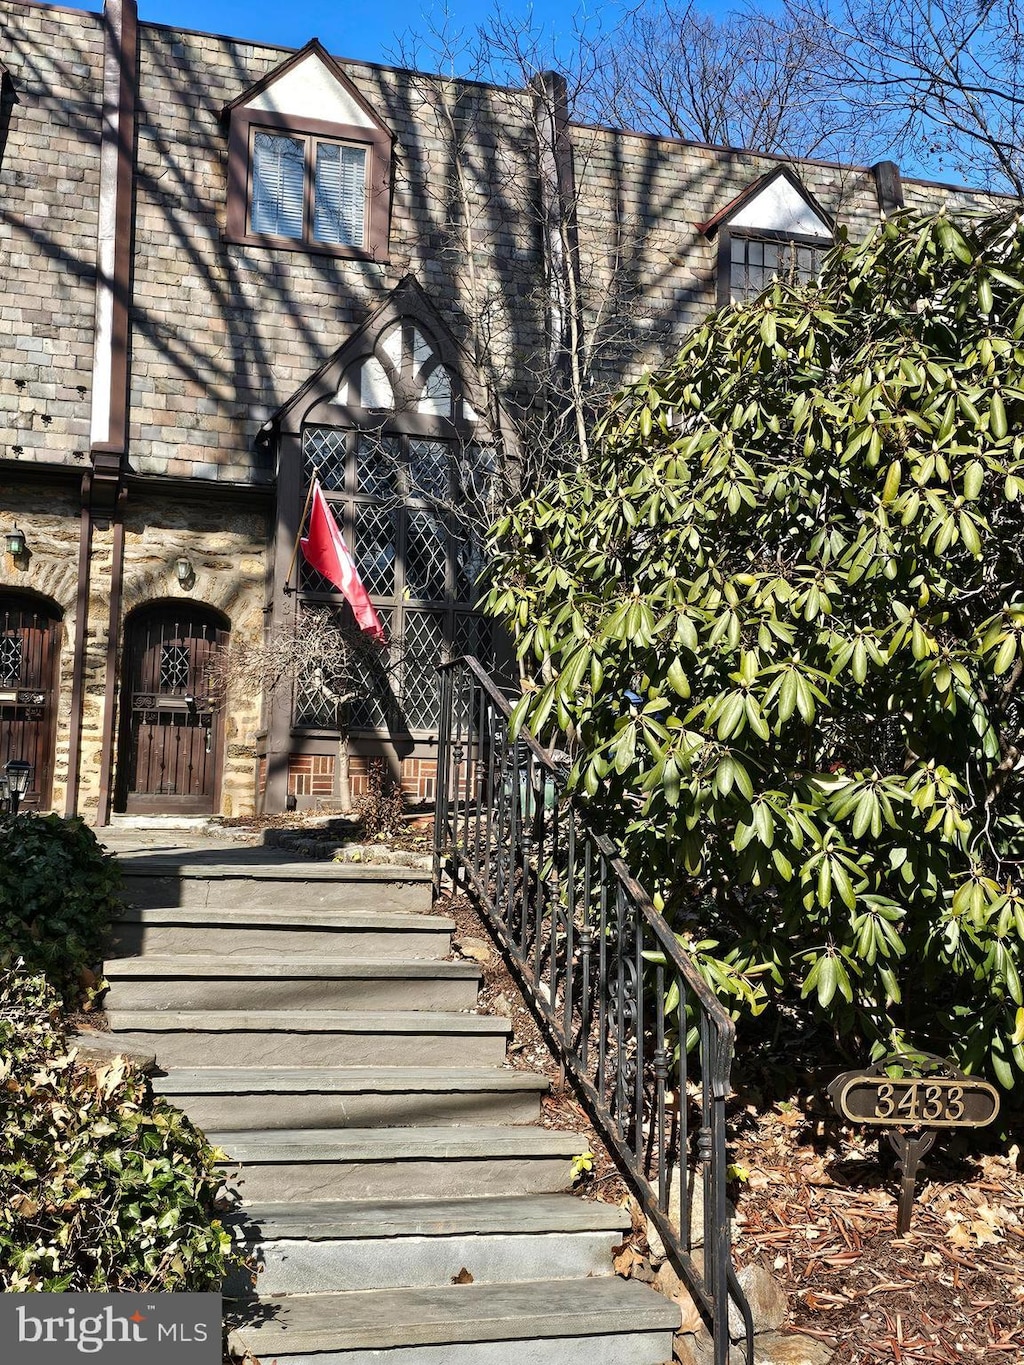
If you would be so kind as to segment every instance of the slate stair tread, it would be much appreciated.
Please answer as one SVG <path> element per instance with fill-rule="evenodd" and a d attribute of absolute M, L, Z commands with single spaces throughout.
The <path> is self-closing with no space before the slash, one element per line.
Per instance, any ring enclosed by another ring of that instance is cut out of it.
<path fill-rule="evenodd" d="M 511 1032 L 510 1022 L 502 1017 L 459 1012 L 427 1011 L 291 1009 L 210 1010 L 112 1009 L 107 1016 L 114 1032 L 254 1032 L 264 1034 L 274 1032 L 305 1033 L 449 1034 L 506 1035 Z"/>
<path fill-rule="evenodd" d="M 257 1226 L 264 1239 L 318 1240 L 467 1235 L 504 1233 L 529 1236 L 541 1232 L 623 1231 L 631 1225 L 627 1210 L 615 1205 L 558 1194 L 448 1199 L 364 1200 L 253 1204 L 245 1207 L 242 1218 L 232 1218 L 250 1228 Z"/>
<path fill-rule="evenodd" d="M 522 1125 L 466 1125 L 462 1126 L 421 1126 L 402 1128 L 278 1130 L 207 1133 L 210 1143 L 224 1150 L 229 1164 L 240 1163 L 356 1162 L 391 1162 L 407 1160 L 492 1159 L 515 1157 L 571 1157 L 586 1149 L 586 1137 L 576 1133 Z"/>
<path fill-rule="evenodd" d="M 431 1343 L 508 1340 L 645 1331 L 672 1331 L 679 1323 L 679 1306 L 636 1282 L 606 1277 L 574 1281 L 570 1293 L 560 1281 L 534 1281 L 506 1284 L 480 1284 L 260 1298 L 255 1305 L 255 1315 L 269 1315 L 262 1321 L 234 1329 L 229 1338 L 229 1349 L 238 1356 L 249 1350 L 257 1358 L 363 1348 L 390 1348 Z"/>
<path fill-rule="evenodd" d="M 176 955 L 149 955 L 108 960 L 104 965 L 104 976 L 111 980 L 157 977 L 176 978 L 335 978 L 358 979 L 397 978 L 434 978 L 477 979 L 480 975 L 479 965 L 471 961 L 435 959 L 366 959 L 320 956 L 306 958 L 298 954 L 287 957 L 263 958 L 253 955 L 226 958 L 222 955 Z"/>
<path fill-rule="evenodd" d="M 387 885 L 417 883 L 426 885 L 433 881 L 430 870 L 387 864 L 360 864 L 281 861 L 204 863 L 200 861 L 161 857 L 142 852 L 137 854 L 121 853 L 118 859 L 122 872 L 131 878 L 183 877 L 214 881 L 228 879 L 253 880 L 276 880 L 368 885 L 381 884 Z"/>
<path fill-rule="evenodd" d="M 542 1074 L 498 1068 L 346 1067 L 289 1067 L 237 1068 L 211 1067 L 171 1068 L 165 1076 L 155 1078 L 154 1084 L 163 1095 L 253 1093 L 362 1093 L 368 1091 L 387 1093 L 454 1091 L 547 1091 L 549 1082 Z"/>
<path fill-rule="evenodd" d="M 472 1359 L 479 1343 L 517 1360 L 540 1340 L 581 1339 L 588 1354 L 633 1332 L 660 1358 L 679 1317 L 675 1304 L 603 1269 L 606 1250 L 630 1224 L 625 1210 L 560 1193 L 569 1182 L 569 1160 L 587 1147 L 584 1135 L 506 1120 L 549 1088 L 547 1077 L 499 1065 L 508 1019 L 461 1010 L 388 1008 L 403 1001 L 457 999 L 467 988 L 432 983 L 480 981 L 479 964 L 444 958 L 455 920 L 421 912 L 419 890 L 431 881 L 424 869 L 288 863 L 268 857 L 265 864 L 145 856 L 121 865 L 136 888 L 148 878 L 150 908 L 130 908 L 118 915 L 123 934 L 164 945 L 153 953 L 110 960 L 105 973 L 132 1007 L 109 1009 L 110 1025 L 130 1047 L 133 1033 L 167 1052 L 168 1070 L 153 1081 L 158 1093 L 210 1111 L 209 1141 L 225 1153 L 221 1165 L 227 1185 L 238 1179 L 256 1196 L 229 1215 L 244 1243 L 267 1248 L 266 1296 L 236 1301 L 245 1319 L 230 1335 L 231 1354 L 259 1359 L 320 1358 L 418 1357 Z M 374 1122 L 367 1105 L 400 1119 L 410 1106 L 431 1121 L 406 1127 L 265 1127 L 285 1104 L 285 1122 L 331 1123 L 337 1106 L 361 1123 Z M 476 1248 L 480 1283 L 452 1286 L 446 1261 Z M 332 1004 L 334 989 L 372 1008 L 295 1008 L 300 994 Z M 413 1259 L 412 1288 L 358 1288 L 398 1283 L 394 1257 Z M 452 1104 L 459 1115 L 469 1102 L 483 1122 L 440 1124 Z M 383 1045 L 378 1064 L 357 1036 L 377 1036 Z M 174 905 L 197 899 L 193 881 L 208 883 L 208 905 Z M 211 985 L 183 986 L 187 982 L 228 982 L 222 1010 Z M 242 904 L 246 879 L 269 907 Z M 138 1007 L 160 1002 L 193 1001 L 193 1008 Z M 182 1033 L 201 1039 L 182 1050 Z M 379 1003 L 365 983 L 380 982 Z"/>
<path fill-rule="evenodd" d="M 293 927 L 298 929 L 341 928 L 376 930 L 388 929 L 453 933 L 456 927 L 455 921 L 447 917 L 393 909 L 375 911 L 314 908 L 306 911 L 285 908 L 182 906 L 143 908 L 129 906 L 119 910 L 114 919 L 119 923 L 139 923 L 145 926 L 170 925 L 213 927 L 220 925 L 247 929 Z"/>

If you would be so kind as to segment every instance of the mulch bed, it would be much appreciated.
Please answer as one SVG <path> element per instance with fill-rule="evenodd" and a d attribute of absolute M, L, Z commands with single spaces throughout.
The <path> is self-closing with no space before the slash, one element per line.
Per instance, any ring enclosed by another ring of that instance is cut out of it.
<path fill-rule="evenodd" d="M 972 1154 L 962 1138 L 942 1139 L 921 1167 L 911 1230 L 903 1239 L 895 1235 L 898 1174 L 892 1156 L 880 1158 L 878 1144 L 836 1124 L 809 1124 L 798 1106 L 783 1104 L 766 1113 L 749 1111 L 732 1159 L 747 1171 L 737 1193 L 736 1250 L 740 1262 L 758 1261 L 777 1274 L 789 1297 L 793 1326 L 836 1348 L 835 1365 L 881 1362 L 911 1365 L 945 1365 L 949 1362 L 1024 1362 L 1024 1178 L 1019 1147 L 1000 1154 Z"/>

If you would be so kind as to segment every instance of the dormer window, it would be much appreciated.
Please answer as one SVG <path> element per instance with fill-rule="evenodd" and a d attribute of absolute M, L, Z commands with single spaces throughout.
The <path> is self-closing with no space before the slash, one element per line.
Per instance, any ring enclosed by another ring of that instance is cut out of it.
<path fill-rule="evenodd" d="M 286 238 L 298 242 L 366 250 L 368 148 L 311 136 L 299 137 L 253 127 L 250 148 L 251 183 L 248 226 L 250 236 Z"/>
<path fill-rule="evenodd" d="M 758 235 L 730 232 L 729 301 L 735 303 L 756 297 L 776 279 L 791 283 L 805 283 L 815 278 L 819 272 L 824 255 L 831 243 L 804 242 L 782 235 Z"/>
<path fill-rule="evenodd" d="M 230 121 L 229 181 L 226 235 L 231 241 L 325 254 L 386 259 L 388 238 L 390 134 L 330 56 L 315 41 L 235 101 L 225 112 Z"/>
<path fill-rule="evenodd" d="M 754 298 L 777 279 L 800 285 L 816 278 L 825 255 L 834 243 L 834 224 L 789 168 L 783 167 L 755 183 L 700 228 L 707 236 L 718 236 L 718 302 L 720 306 Z"/>

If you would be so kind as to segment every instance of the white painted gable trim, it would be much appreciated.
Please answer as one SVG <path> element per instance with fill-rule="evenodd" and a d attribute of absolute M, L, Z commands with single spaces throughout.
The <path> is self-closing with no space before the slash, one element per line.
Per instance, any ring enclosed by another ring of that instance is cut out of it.
<path fill-rule="evenodd" d="M 257 112 L 279 114 L 306 121 L 318 121 L 374 129 L 382 126 L 369 116 L 365 108 L 325 65 L 313 51 L 241 106 L 246 109 Z"/>
<path fill-rule="evenodd" d="M 727 222 L 728 228 L 751 231 L 770 231 L 783 233 L 789 236 L 803 236 L 831 242 L 833 237 L 832 229 L 784 175 L 779 175 L 750 198 Z"/>

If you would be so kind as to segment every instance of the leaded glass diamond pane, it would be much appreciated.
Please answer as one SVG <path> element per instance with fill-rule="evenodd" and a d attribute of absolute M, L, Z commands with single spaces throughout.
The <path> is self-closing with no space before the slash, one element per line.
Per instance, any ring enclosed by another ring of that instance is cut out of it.
<path fill-rule="evenodd" d="M 386 497 L 394 493 L 398 477 L 400 461 L 400 442 L 395 438 L 364 434 L 359 437 L 357 449 L 356 476 L 358 491 L 364 495 Z"/>
<path fill-rule="evenodd" d="M 406 725 L 411 730 L 435 729 L 439 722 L 439 690 L 437 668 L 446 656 L 445 617 L 443 613 L 407 611 L 405 615 L 405 631 L 403 641 L 403 660 L 402 711 Z"/>
<path fill-rule="evenodd" d="M 359 729 L 386 730 L 390 727 L 396 707 L 391 676 L 392 656 L 390 651 L 370 645 L 367 649 L 357 651 L 353 663 L 353 697 L 349 706 L 349 723 L 352 728 Z M 392 637 L 392 616 L 382 610 L 379 614 L 388 639 Z"/>
<path fill-rule="evenodd" d="M 405 572 L 405 589 L 408 597 L 423 600 L 443 600 L 446 595 L 447 578 L 446 529 L 442 518 L 432 511 L 419 510 L 409 512 L 407 523 L 407 538 Z"/>
<path fill-rule="evenodd" d="M 326 670 L 321 665 L 313 665 L 296 680 L 295 725 L 321 729 L 338 729 L 340 725 L 340 697 Z"/>
<path fill-rule="evenodd" d="M 334 584 L 305 561 L 300 554 L 300 575 L 299 584 L 302 589 L 311 592 L 336 594 L 339 590 Z"/>
<path fill-rule="evenodd" d="M 461 613 L 456 615 L 453 634 L 452 653 L 453 657 L 468 655 L 475 657 L 486 667 L 490 667 L 492 652 L 492 630 L 490 622 L 476 614 Z"/>
<path fill-rule="evenodd" d="M 344 491 L 346 486 L 347 445 L 346 440 L 347 433 L 343 430 L 327 427 L 309 427 L 303 433 L 304 472 L 307 482 L 312 478 L 314 469 L 318 468 L 321 487 L 326 491 Z"/>
<path fill-rule="evenodd" d="M 447 500 L 449 496 L 449 446 L 443 442 L 412 439 L 409 446 L 409 471 L 412 496 L 416 497 Z"/>
<path fill-rule="evenodd" d="M 355 509 L 356 524 L 355 545 L 355 556 L 359 575 L 369 595 L 389 598 L 395 596 L 395 575 L 397 523 L 396 513 L 366 505 L 357 505 Z"/>
<path fill-rule="evenodd" d="M 477 658 L 485 669 L 490 670 L 492 659 L 492 630 L 489 622 L 475 614 L 458 614 L 455 618 L 450 654 L 453 658 L 469 655 Z M 467 720 L 468 695 L 460 689 L 456 689 L 454 700 L 455 711 L 454 718 L 456 725 L 463 726 Z"/>
<path fill-rule="evenodd" d="M 0 686 L 11 687 L 17 685 L 21 675 L 23 642 L 21 636 L 5 636 L 0 638 Z"/>
<path fill-rule="evenodd" d="M 475 602 L 478 595 L 477 585 L 484 568 L 484 551 L 471 529 L 466 531 L 466 538 L 455 545 L 455 577 L 456 599 L 461 602 Z"/>
<path fill-rule="evenodd" d="M 164 644 L 161 650 L 160 673 L 159 683 L 161 692 L 172 692 L 178 689 L 187 687 L 189 679 L 190 649 L 186 646 Z"/>
<path fill-rule="evenodd" d="M 455 473 L 456 485 L 460 496 L 476 503 L 484 503 L 491 496 L 497 467 L 497 457 L 494 448 L 471 444 L 462 448 L 460 456 L 455 465 Z"/>

